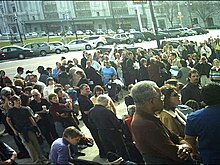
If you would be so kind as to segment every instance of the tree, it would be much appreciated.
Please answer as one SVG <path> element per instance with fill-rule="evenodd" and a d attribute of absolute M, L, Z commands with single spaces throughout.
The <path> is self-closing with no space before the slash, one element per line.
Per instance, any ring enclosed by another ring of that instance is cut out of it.
<path fill-rule="evenodd" d="M 208 18 L 212 17 L 218 14 L 219 12 L 220 14 L 220 3 L 217 1 L 195 1 L 191 2 L 193 4 L 191 5 L 190 5 L 192 13 L 194 13 L 200 17 L 203 21 L 205 26 L 207 27 L 208 26 L 207 22 Z"/>
<path fill-rule="evenodd" d="M 165 14 L 171 25 L 172 28 L 173 26 L 174 17 L 177 16 L 177 2 L 171 1 L 165 1 L 162 3 L 163 9 L 162 13 L 163 12 Z"/>

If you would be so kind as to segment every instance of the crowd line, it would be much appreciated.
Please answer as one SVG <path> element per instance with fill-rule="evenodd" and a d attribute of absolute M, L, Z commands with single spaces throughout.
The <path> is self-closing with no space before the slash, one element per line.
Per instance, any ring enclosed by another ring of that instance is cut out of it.
<path fill-rule="evenodd" d="M 80 152 L 80 148 L 92 146 L 95 141 L 98 148 L 100 158 L 107 159 L 110 164 L 128 164 L 132 165 L 139 164 L 193 164 L 200 163 L 207 164 L 220 163 L 220 148 L 217 140 L 220 135 L 218 115 L 218 109 L 220 105 L 220 37 L 215 38 L 210 37 L 207 41 L 199 43 L 186 40 L 180 41 L 178 46 L 175 50 L 172 45 L 166 44 L 163 48 L 158 50 L 137 48 L 136 52 L 131 52 L 125 47 L 120 53 L 115 46 L 111 51 L 103 53 L 98 50 L 93 55 L 85 51 L 80 62 L 76 59 L 69 60 L 64 57 L 57 61 L 54 68 L 41 65 L 37 68 L 39 75 L 35 74 L 31 71 L 19 66 L 13 78 L 8 77 L 4 70 L 0 70 L 1 101 L 0 106 L 0 119 L 5 128 L 4 132 L 13 137 L 18 150 L 18 154 L 7 144 L 0 140 L 0 163 L 16 164 L 16 158 L 20 159 L 30 157 L 33 164 L 100 164 L 91 160 L 77 159 L 86 154 Z M 122 90 L 127 90 L 128 94 L 123 98 L 127 108 L 127 112 L 121 120 L 116 117 L 117 109 L 114 102 L 119 101 Z M 85 137 L 79 126 L 80 119 L 90 132 L 92 137 Z M 48 152 L 43 146 L 45 142 L 51 147 Z"/>

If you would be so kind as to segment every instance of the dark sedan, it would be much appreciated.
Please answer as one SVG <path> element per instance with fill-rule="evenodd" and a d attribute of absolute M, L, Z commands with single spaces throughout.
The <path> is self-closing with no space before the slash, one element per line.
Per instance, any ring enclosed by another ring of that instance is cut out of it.
<path fill-rule="evenodd" d="M 107 41 L 107 45 L 111 45 L 115 43 L 118 44 L 127 44 L 128 41 L 127 40 L 123 40 L 118 38 L 109 37 L 105 37 L 106 41 Z"/>
<path fill-rule="evenodd" d="M 190 28 L 193 30 L 197 32 L 197 34 L 206 34 L 210 32 L 208 30 L 201 27 L 193 27 L 195 28 Z"/>
<path fill-rule="evenodd" d="M 14 58 L 23 59 L 27 57 L 33 57 L 34 55 L 33 51 L 31 49 L 25 48 L 18 46 L 4 46 L 6 47 L 2 47 L 1 50 L 3 54 L 3 56 L 0 56 L 4 58 L 2 59 L 12 59 Z"/>

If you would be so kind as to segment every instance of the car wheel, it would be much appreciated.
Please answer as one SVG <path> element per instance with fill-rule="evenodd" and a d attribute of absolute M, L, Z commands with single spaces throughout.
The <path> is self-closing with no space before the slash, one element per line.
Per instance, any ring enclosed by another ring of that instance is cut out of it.
<path fill-rule="evenodd" d="M 152 40 L 149 36 L 147 39 L 147 41 L 151 41 Z"/>
<path fill-rule="evenodd" d="M 186 32 L 185 36 L 187 37 L 188 35 Z"/>
<path fill-rule="evenodd" d="M 65 53 L 69 52 L 69 48 L 67 47 L 66 46 Z"/>
<path fill-rule="evenodd" d="M 87 50 L 91 50 L 91 46 L 90 45 L 86 45 L 85 48 Z"/>
<path fill-rule="evenodd" d="M 25 59 L 25 55 L 23 54 L 18 54 L 18 59 Z"/>
<path fill-rule="evenodd" d="M 179 34 L 175 36 L 178 38 L 181 36 Z"/>
<path fill-rule="evenodd" d="M 140 38 L 136 40 L 140 43 L 142 42 L 142 39 Z"/>
<path fill-rule="evenodd" d="M 100 41 L 97 45 L 97 47 L 102 46 L 105 44 L 101 42 Z"/>
<path fill-rule="evenodd" d="M 42 50 L 40 53 L 41 56 L 46 56 L 47 52 L 46 54 L 46 51 Z"/>
<path fill-rule="evenodd" d="M 60 54 L 61 52 L 61 50 L 60 49 L 56 49 L 55 52 L 56 54 Z"/>

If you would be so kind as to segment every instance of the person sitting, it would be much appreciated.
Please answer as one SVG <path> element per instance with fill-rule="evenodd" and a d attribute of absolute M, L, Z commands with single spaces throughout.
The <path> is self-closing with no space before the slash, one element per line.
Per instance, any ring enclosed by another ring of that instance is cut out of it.
<path fill-rule="evenodd" d="M 172 131 L 177 135 L 183 138 L 184 138 L 184 129 L 186 122 L 186 116 L 180 111 L 176 108 L 180 103 L 180 96 L 177 91 L 175 86 L 169 85 L 165 85 L 160 88 L 161 92 L 164 96 L 164 108 L 159 114 L 160 119 L 165 126 L 171 131 Z"/>
<path fill-rule="evenodd" d="M 77 159 L 72 158 L 71 155 L 72 155 L 70 152 L 71 149 L 71 145 L 77 145 L 82 137 L 83 137 L 83 134 L 77 129 L 73 126 L 69 127 L 67 127 L 64 131 L 62 137 L 55 140 L 51 146 L 49 156 L 49 161 L 50 161 L 52 165 L 58 164 L 62 165 L 68 165 L 66 164 L 76 165 L 85 164 L 90 165 L 95 164 L 93 165 L 98 165 L 99 163 L 94 162 L 85 160 Z"/>
<path fill-rule="evenodd" d="M 15 150 L 10 147 L 10 146 L 5 143 L 1 141 L 0 142 L 0 164 L 3 165 L 17 165 L 17 163 L 15 161 L 17 157 L 17 154 Z"/>

